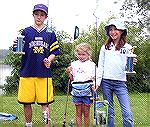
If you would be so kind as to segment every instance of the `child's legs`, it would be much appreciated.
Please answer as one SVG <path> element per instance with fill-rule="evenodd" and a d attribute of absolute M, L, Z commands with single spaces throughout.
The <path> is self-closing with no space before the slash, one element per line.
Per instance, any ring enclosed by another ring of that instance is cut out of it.
<path fill-rule="evenodd" d="M 24 104 L 24 108 L 25 122 L 27 123 L 31 123 L 32 121 L 32 109 L 31 104 Z"/>
<path fill-rule="evenodd" d="M 54 101 L 53 90 L 52 78 L 37 78 L 35 83 L 36 85 L 36 100 L 39 105 L 40 103 L 43 112 L 46 111 L 48 115 L 48 123 L 44 125 L 46 126 L 44 127 L 49 127 L 50 125 L 50 109 L 49 104 L 53 102 Z M 44 115 L 43 113 L 43 117 L 44 119 Z"/>
<path fill-rule="evenodd" d="M 130 102 L 128 94 L 127 86 L 126 86 L 125 82 L 121 81 L 118 81 L 115 86 L 115 88 L 114 86 L 115 92 L 116 94 L 121 107 L 123 120 L 123 126 L 126 127 L 133 127 L 133 120 L 132 113 L 130 107 Z"/>
<path fill-rule="evenodd" d="M 92 104 L 92 100 L 90 98 L 92 97 L 74 97 L 73 95 L 73 101 L 76 107 L 76 119 L 77 127 L 82 127 L 82 112 L 84 115 L 84 127 L 89 127 L 90 122 L 89 118 L 90 120 L 90 105 Z"/>
<path fill-rule="evenodd" d="M 51 123 L 50 118 L 50 109 L 49 105 L 46 104 L 42 105 L 41 105 L 43 113 L 45 111 L 47 111 L 48 115 L 48 124 L 43 127 L 49 127 L 50 125 L 50 121 Z"/>
<path fill-rule="evenodd" d="M 84 115 L 84 127 L 90 127 L 90 105 L 83 104 L 82 107 Z"/>
<path fill-rule="evenodd" d="M 114 111 L 113 96 L 113 81 L 111 80 L 103 79 L 101 84 L 103 96 L 103 99 L 108 101 L 109 102 L 108 115 L 108 127 L 114 127 Z"/>
<path fill-rule="evenodd" d="M 26 78 L 20 77 L 19 85 L 18 94 L 18 102 L 22 104 L 24 104 L 24 110 L 25 122 L 27 123 L 31 123 L 32 121 L 32 109 L 31 104 L 35 102 L 35 89 L 34 82 L 33 78 Z"/>
<path fill-rule="evenodd" d="M 77 127 L 82 127 L 82 104 L 78 104 L 74 105 L 76 106 L 76 123 Z"/>

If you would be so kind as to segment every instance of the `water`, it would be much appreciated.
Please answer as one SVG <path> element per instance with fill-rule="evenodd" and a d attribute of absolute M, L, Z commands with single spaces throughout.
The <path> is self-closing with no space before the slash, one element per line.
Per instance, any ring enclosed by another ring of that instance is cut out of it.
<path fill-rule="evenodd" d="M 7 65 L 0 65 L 0 86 L 2 86 L 3 86 L 5 82 L 6 76 L 10 76 L 11 74 L 11 67 Z M 3 87 L 0 87 L 0 95 L 3 93 L 2 88 Z"/>

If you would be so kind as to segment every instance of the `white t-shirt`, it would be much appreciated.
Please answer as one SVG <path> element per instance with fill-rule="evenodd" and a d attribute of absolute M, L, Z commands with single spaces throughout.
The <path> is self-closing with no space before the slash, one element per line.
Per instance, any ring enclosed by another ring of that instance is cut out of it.
<path fill-rule="evenodd" d="M 76 61 L 75 61 L 71 63 L 72 70 L 73 80 L 74 78 L 73 82 L 82 82 L 90 80 L 95 77 L 95 67 L 96 67 L 95 63 L 89 60 L 85 61 L 86 62 L 82 62 L 78 60 Z"/>
<path fill-rule="evenodd" d="M 115 50 L 115 46 L 112 42 L 111 45 L 110 50 L 106 50 L 105 47 L 105 45 L 102 46 L 100 52 L 98 65 L 97 76 L 97 82 L 98 80 L 100 85 L 100 83 L 102 78 L 107 79 L 115 80 L 126 81 L 126 75 L 125 70 L 127 59 L 127 55 L 129 51 L 132 47 L 131 45 L 127 43 L 118 51 Z"/>

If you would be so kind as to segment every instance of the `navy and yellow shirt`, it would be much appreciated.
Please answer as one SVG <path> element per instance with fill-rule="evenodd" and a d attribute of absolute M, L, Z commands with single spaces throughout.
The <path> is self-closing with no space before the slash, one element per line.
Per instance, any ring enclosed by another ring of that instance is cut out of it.
<path fill-rule="evenodd" d="M 46 59 L 51 54 L 58 55 L 60 51 L 59 46 L 57 41 L 56 36 L 54 32 L 47 32 L 47 28 L 45 27 L 41 30 L 39 31 L 35 28 L 32 26 L 31 26 L 26 28 L 22 31 L 22 35 L 25 36 L 24 39 L 25 43 L 24 44 L 24 49 L 25 55 L 22 56 L 22 63 L 20 71 L 20 76 L 23 77 L 51 77 L 51 68 L 46 68 L 43 61 L 45 57 Z"/>

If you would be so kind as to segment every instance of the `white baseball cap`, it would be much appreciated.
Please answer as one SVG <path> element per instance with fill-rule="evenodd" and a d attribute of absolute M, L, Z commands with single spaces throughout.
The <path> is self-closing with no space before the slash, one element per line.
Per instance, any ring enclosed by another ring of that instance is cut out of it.
<path fill-rule="evenodd" d="M 109 36 L 109 30 L 110 26 L 114 26 L 119 30 L 123 30 L 123 33 L 126 37 L 127 33 L 127 28 L 126 28 L 124 23 L 118 20 L 114 19 L 110 20 L 109 22 L 105 27 L 106 34 Z"/>

